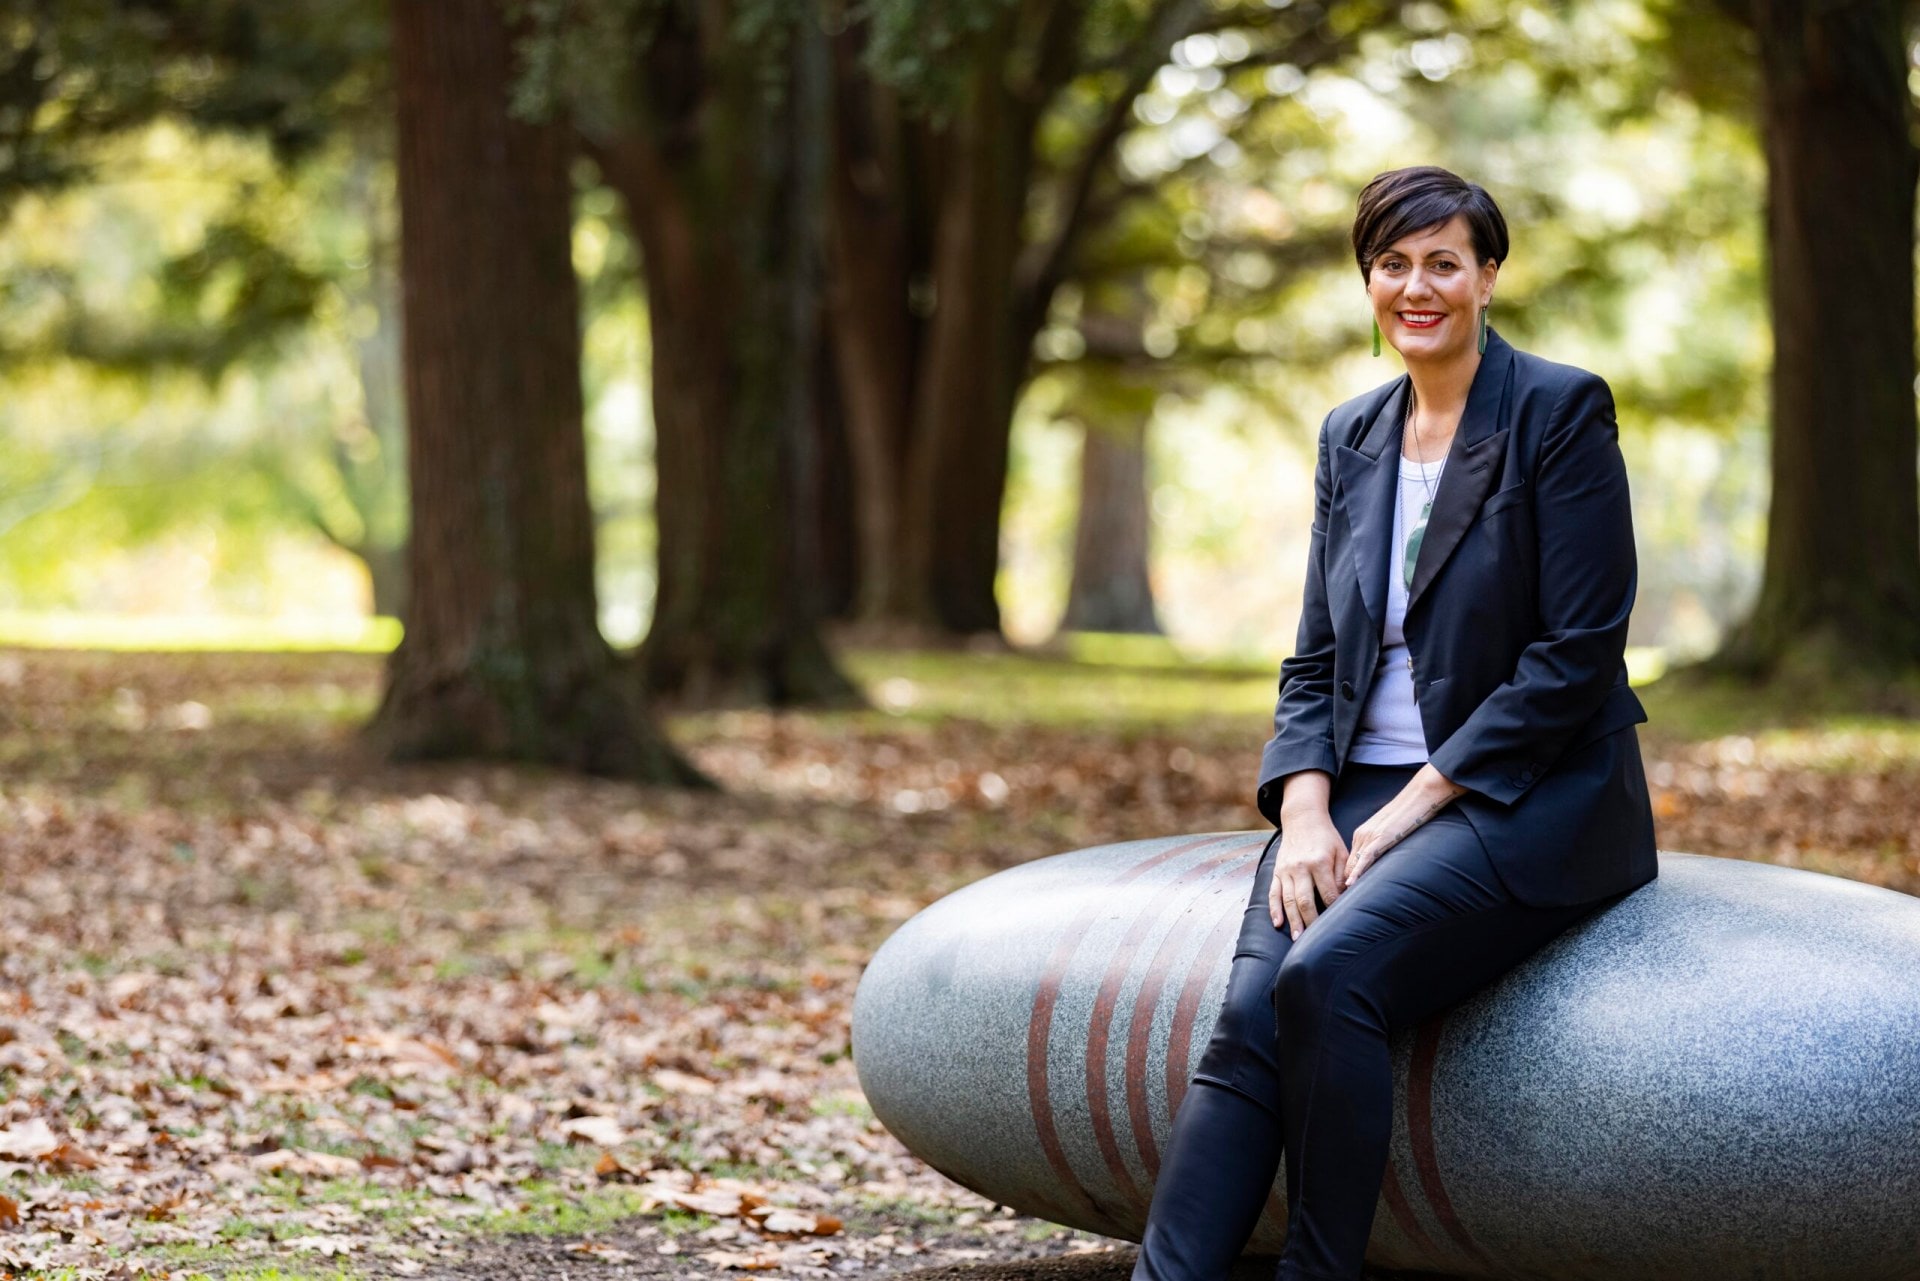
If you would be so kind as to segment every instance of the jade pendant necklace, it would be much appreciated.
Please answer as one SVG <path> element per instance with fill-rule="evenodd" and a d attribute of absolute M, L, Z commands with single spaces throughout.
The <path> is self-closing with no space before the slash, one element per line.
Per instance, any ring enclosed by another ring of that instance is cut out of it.
<path fill-rule="evenodd" d="M 1406 537 L 1402 562 L 1403 587 L 1410 590 L 1413 582 L 1416 563 L 1430 516 L 1440 476 L 1447 460 L 1443 457 L 1432 481 L 1427 480 L 1425 469 L 1426 464 L 1416 457 L 1412 460 L 1416 463 L 1427 497 L 1419 511 L 1417 520 Z M 1403 442 L 1407 430 L 1413 432 L 1417 452 L 1420 448 L 1418 429 L 1411 426 L 1414 401 L 1413 389 L 1409 384 L 1406 411 L 1403 420 Z M 1402 497 L 1403 488 L 1396 476 L 1395 496 L 1396 500 L 1396 522 L 1402 530 L 1406 528 Z M 1409 671 L 1413 671 L 1413 660 L 1410 652 L 1407 661 Z"/>

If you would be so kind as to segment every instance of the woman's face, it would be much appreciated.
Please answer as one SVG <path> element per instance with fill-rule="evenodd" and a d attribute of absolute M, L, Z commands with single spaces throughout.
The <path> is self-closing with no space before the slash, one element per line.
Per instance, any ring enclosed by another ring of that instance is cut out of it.
<path fill-rule="evenodd" d="M 1370 266 L 1366 285 L 1380 332 L 1407 362 L 1441 362 L 1470 355 L 1476 348 L 1479 309 L 1490 302 L 1498 269 L 1497 262 L 1477 263 L 1472 250 L 1471 234 L 1464 215 L 1457 215 L 1444 224 L 1404 236 L 1376 255 Z"/>

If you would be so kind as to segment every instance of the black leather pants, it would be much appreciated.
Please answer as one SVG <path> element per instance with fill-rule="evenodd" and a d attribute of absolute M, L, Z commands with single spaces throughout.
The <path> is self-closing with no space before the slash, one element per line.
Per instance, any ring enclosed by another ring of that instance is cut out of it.
<path fill-rule="evenodd" d="M 1285 1154 L 1288 1225 L 1279 1279 L 1358 1279 L 1385 1172 L 1393 1119 L 1389 1037 L 1474 993 L 1604 902 L 1561 907 L 1529 907 L 1511 899 L 1467 818 L 1451 805 L 1382 856 L 1295 940 L 1272 923 L 1267 903 L 1279 833 L 1263 853 L 1244 915 L 1221 1015 L 1177 1115 L 1158 1176 L 1132 1281 L 1223 1281 L 1254 1227 Z M 1343 839 L 1402 788 L 1416 767 L 1347 764 L 1335 785 L 1329 811 Z"/>

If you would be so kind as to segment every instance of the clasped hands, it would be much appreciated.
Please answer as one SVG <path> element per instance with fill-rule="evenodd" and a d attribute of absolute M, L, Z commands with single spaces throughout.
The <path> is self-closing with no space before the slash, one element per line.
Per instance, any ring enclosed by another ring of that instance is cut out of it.
<path fill-rule="evenodd" d="M 1275 928 L 1287 928 L 1295 940 L 1319 914 L 1315 892 L 1327 907 L 1385 853 L 1467 789 L 1446 779 L 1429 763 L 1423 765 L 1396 796 L 1355 828 L 1351 848 L 1343 841 L 1329 814 L 1331 777 L 1321 770 L 1302 771 L 1286 778 L 1281 810 L 1281 833 L 1269 894 L 1269 909 Z"/>

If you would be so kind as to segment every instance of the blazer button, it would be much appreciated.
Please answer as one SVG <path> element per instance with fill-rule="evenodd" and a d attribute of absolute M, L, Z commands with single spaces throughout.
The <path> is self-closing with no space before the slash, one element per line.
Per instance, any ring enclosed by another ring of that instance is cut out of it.
<path fill-rule="evenodd" d="M 1351 681 L 1342 681 L 1340 685 L 1340 691 L 1343 698 L 1349 701 L 1353 700 L 1354 696 L 1354 690 Z"/>

